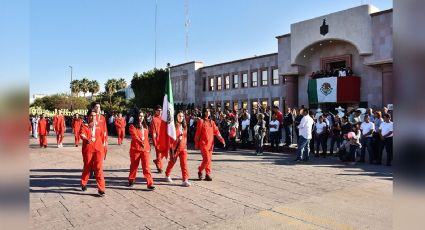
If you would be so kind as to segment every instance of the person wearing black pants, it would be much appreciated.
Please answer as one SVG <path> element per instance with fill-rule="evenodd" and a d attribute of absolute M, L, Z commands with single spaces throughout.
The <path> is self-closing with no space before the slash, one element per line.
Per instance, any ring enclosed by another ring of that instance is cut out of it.
<path fill-rule="evenodd" d="M 393 157 L 393 122 L 390 121 L 391 117 L 390 114 L 385 114 L 384 117 L 384 121 L 380 126 L 381 145 L 380 149 L 380 153 L 378 157 L 378 164 L 380 164 L 382 160 L 383 151 L 385 147 L 385 149 L 387 153 L 387 160 L 386 164 L 387 166 L 391 166 L 392 161 Z"/>
<path fill-rule="evenodd" d="M 316 152 L 315 156 L 318 157 L 319 155 L 319 148 L 321 145 L 322 149 L 322 156 L 325 157 L 326 157 L 327 153 L 327 139 L 328 133 L 327 135 L 328 129 L 327 123 L 324 121 L 324 117 L 320 115 L 318 123 L 316 125 Z"/>
<path fill-rule="evenodd" d="M 330 155 L 333 156 L 337 156 L 333 154 L 335 143 L 336 143 L 338 151 L 340 147 L 342 142 L 341 131 L 341 122 L 339 116 L 335 116 L 335 121 L 331 128 L 330 133 L 331 137 L 330 150 Z"/>
<path fill-rule="evenodd" d="M 273 150 L 273 151 L 277 151 L 279 146 L 280 137 L 279 132 L 279 126 L 280 122 L 276 119 L 276 114 L 272 114 L 272 119 L 269 124 L 270 135 L 270 139 L 271 147 Z"/>

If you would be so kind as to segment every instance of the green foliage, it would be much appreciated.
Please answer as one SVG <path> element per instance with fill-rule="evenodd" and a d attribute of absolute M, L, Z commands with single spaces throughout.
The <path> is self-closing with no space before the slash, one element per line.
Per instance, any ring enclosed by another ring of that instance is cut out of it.
<path fill-rule="evenodd" d="M 88 90 L 91 94 L 91 99 L 93 99 L 93 94 L 95 94 L 99 92 L 100 90 L 100 86 L 98 81 L 97 80 L 93 80 L 89 82 L 89 88 Z"/>
<path fill-rule="evenodd" d="M 83 93 L 85 98 L 85 94 L 89 91 L 89 86 L 90 82 L 87 78 L 83 78 L 80 82 L 80 89 Z"/>
<path fill-rule="evenodd" d="M 165 90 L 166 80 L 168 76 L 168 70 L 164 69 L 153 69 L 155 70 L 148 71 L 141 74 L 134 73 L 133 78 L 131 82 L 131 86 L 135 94 L 135 98 L 133 102 L 137 107 L 142 108 L 151 108 L 157 105 L 162 105 Z"/>
<path fill-rule="evenodd" d="M 117 80 L 116 85 L 116 89 L 119 90 L 123 89 L 127 87 L 127 81 L 126 83 L 125 79 L 121 78 L 122 79 Z"/>
<path fill-rule="evenodd" d="M 78 94 L 81 90 L 81 85 L 79 80 L 74 80 L 70 83 L 70 87 L 72 94 L 79 96 L 78 95 Z"/>
<path fill-rule="evenodd" d="M 86 109 L 90 102 L 90 101 L 85 98 L 79 97 L 70 96 L 61 94 L 56 94 L 54 95 L 48 96 L 41 98 L 36 99 L 32 105 L 30 106 L 33 107 L 40 107 L 43 109 L 51 110 L 52 111 L 56 109 Z"/>

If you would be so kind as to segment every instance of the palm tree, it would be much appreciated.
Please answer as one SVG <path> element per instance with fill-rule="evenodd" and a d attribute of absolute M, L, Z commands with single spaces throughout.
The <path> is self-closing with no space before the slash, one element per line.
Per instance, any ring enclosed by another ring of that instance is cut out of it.
<path fill-rule="evenodd" d="M 106 93 L 109 97 L 109 103 L 112 104 L 112 99 L 111 101 L 112 95 L 116 92 L 117 86 L 117 80 L 115 79 L 108 79 L 106 83 L 105 84 L 105 91 Z"/>
<path fill-rule="evenodd" d="M 80 91 L 81 91 L 81 87 L 80 82 L 79 80 L 73 80 L 72 82 L 71 80 L 70 86 L 71 92 L 72 94 L 76 94 L 77 96 L 77 98 Z"/>
<path fill-rule="evenodd" d="M 86 94 L 89 90 L 89 85 L 90 81 L 86 78 L 83 78 L 80 82 L 80 88 L 84 95 L 84 98 Z"/>
<path fill-rule="evenodd" d="M 93 99 L 93 94 L 95 94 L 99 92 L 100 90 L 100 86 L 98 81 L 97 80 L 93 80 L 89 82 L 89 88 L 88 90 L 91 94 L 91 99 Z"/>
<path fill-rule="evenodd" d="M 122 78 L 118 80 L 116 84 L 116 89 L 119 90 L 123 89 L 127 87 L 127 83 L 126 83 L 125 79 Z"/>

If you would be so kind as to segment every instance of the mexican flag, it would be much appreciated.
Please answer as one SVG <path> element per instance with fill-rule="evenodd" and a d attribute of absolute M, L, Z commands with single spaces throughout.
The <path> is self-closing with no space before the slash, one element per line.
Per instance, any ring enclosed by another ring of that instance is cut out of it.
<path fill-rule="evenodd" d="M 160 149 L 167 153 L 167 155 L 171 145 L 171 142 L 176 140 L 176 133 L 174 121 L 174 103 L 172 90 L 172 86 L 170 76 L 170 71 L 166 80 L 165 94 L 163 100 L 163 109 L 161 117 L 162 122 L 161 124 L 159 138 L 159 142 Z"/>
<path fill-rule="evenodd" d="M 331 77 L 315 79 L 309 80 L 308 87 L 308 93 L 309 103 L 354 103 L 360 101 L 360 77 L 351 76 L 353 77 Z"/>

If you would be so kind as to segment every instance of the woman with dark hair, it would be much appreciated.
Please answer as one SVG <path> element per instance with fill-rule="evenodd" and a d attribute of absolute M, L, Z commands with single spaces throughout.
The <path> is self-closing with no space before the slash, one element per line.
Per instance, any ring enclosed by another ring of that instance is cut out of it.
<path fill-rule="evenodd" d="M 172 168 L 176 162 L 178 157 L 180 158 L 180 164 L 182 175 L 182 179 L 183 181 L 182 186 L 188 187 L 191 185 L 188 180 L 189 179 L 189 175 L 187 163 L 187 125 L 185 120 L 185 116 L 183 111 L 179 111 L 176 116 L 176 121 L 175 125 L 176 131 L 176 135 L 177 139 L 172 143 L 171 150 L 170 159 L 167 166 L 165 174 L 166 176 L 166 180 L 171 183 L 173 182 L 170 176 Z"/>
<path fill-rule="evenodd" d="M 134 120 L 132 124 L 130 124 L 129 131 L 132 139 L 130 149 L 130 158 L 131 162 L 130 167 L 130 171 L 128 179 L 130 188 L 135 182 L 137 171 L 141 161 L 144 176 L 147 182 L 147 188 L 150 190 L 154 190 L 153 181 L 149 166 L 150 158 L 150 147 L 148 135 L 148 127 L 145 118 L 145 113 L 140 111 L 139 116 L 134 116 Z"/>
<path fill-rule="evenodd" d="M 202 181 L 203 177 L 202 173 L 204 169 L 206 173 L 205 181 L 212 181 L 211 174 L 211 168 L 212 154 L 214 146 L 214 136 L 216 136 L 219 140 L 225 147 L 225 143 L 214 121 L 210 120 L 210 110 L 205 107 L 202 111 L 202 118 L 197 123 L 197 127 L 195 137 L 195 148 L 200 149 L 203 159 L 201 164 L 198 168 L 198 178 Z"/>

